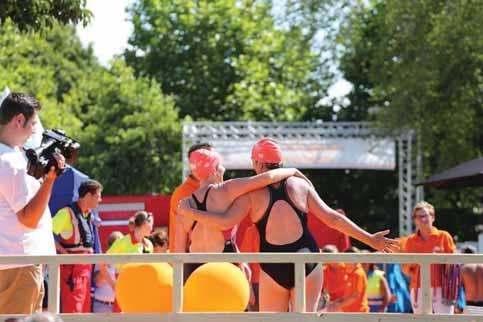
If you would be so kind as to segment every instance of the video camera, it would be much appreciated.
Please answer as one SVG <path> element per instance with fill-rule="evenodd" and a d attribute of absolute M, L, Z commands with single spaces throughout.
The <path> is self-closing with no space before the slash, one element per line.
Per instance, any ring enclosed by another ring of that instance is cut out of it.
<path fill-rule="evenodd" d="M 63 155 L 67 163 L 71 163 L 76 162 L 80 147 L 80 144 L 73 139 L 65 135 L 64 131 L 57 129 L 43 131 L 41 144 L 38 148 L 26 150 L 26 155 L 28 160 L 28 164 L 27 168 L 28 174 L 38 179 L 47 174 L 53 165 L 56 169 L 57 175 L 61 174 L 64 170 L 58 168 L 56 160 L 53 154 L 56 153 Z"/>

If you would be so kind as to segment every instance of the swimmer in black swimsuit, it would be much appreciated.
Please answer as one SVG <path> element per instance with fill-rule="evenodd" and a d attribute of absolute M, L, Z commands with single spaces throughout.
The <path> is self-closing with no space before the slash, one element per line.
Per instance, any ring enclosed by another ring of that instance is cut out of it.
<path fill-rule="evenodd" d="M 226 181 L 223 181 L 224 169 L 219 156 L 216 152 L 208 150 L 200 149 L 191 153 L 190 158 L 190 166 L 194 176 L 200 181 L 200 187 L 193 194 L 191 198 L 185 199 L 193 203 L 193 206 L 204 210 L 225 211 L 236 198 L 246 193 L 280 181 L 294 175 L 303 176 L 297 169 L 279 169 L 255 176 L 244 178 L 238 178 Z M 204 223 L 179 216 L 176 225 L 175 252 L 208 252 L 212 253 L 229 252 L 237 251 L 234 241 L 235 234 L 232 231 L 233 225 L 227 232 L 205 225 Z M 190 273 L 190 270 L 199 265 L 188 265 L 186 275 Z"/>
<path fill-rule="evenodd" d="M 217 213 L 213 211 L 205 212 L 195 209 L 187 202 L 182 202 L 178 210 L 178 214 L 220 229 L 227 229 L 236 225 L 249 215 L 252 221 L 258 225 L 261 238 L 260 247 L 263 252 L 298 252 L 303 251 L 314 252 L 318 251 L 307 228 L 305 213 L 310 212 L 329 226 L 357 239 L 378 250 L 389 252 L 397 250 L 400 246 L 397 241 L 384 237 L 390 231 L 384 231 L 373 234 L 366 232 L 347 218 L 338 213 L 323 202 L 311 184 L 298 178 L 290 177 L 278 187 L 263 188 L 249 193 L 236 199 L 227 211 Z M 260 276 L 260 311 L 268 311 L 285 312 L 290 304 L 294 309 L 293 266 L 286 264 L 261 264 L 262 268 Z M 274 139 L 265 138 L 256 143 L 252 150 L 253 167 L 257 175 L 282 166 L 282 155 L 279 145 Z M 315 311 L 320 293 L 322 282 L 323 273 L 320 265 L 313 265 L 309 264 L 306 268 L 306 311 Z"/>
<path fill-rule="evenodd" d="M 260 252 L 282 253 L 309 252 L 319 253 L 318 245 L 310 232 L 307 225 L 307 214 L 297 208 L 290 199 L 285 188 L 286 180 L 283 180 L 277 189 L 273 185 L 268 187 L 270 192 L 270 199 L 269 206 L 260 220 L 255 223 L 260 235 Z M 268 220 L 274 204 L 278 201 L 286 201 L 294 211 L 299 219 L 302 227 L 302 234 L 299 239 L 291 243 L 282 245 L 275 245 L 268 242 L 266 238 L 266 229 Z M 266 273 L 281 286 L 288 290 L 294 288 L 294 264 L 266 263 L 260 264 L 262 270 Z M 316 263 L 305 264 L 306 268 L 305 274 L 308 275 L 317 267 Z"/>

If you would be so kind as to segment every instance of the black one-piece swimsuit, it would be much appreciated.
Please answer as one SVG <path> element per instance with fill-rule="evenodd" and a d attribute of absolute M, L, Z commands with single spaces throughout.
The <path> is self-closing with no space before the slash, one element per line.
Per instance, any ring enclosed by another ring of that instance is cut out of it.
<path fill-rule="evenodd" d="M 260 235 L 260 252 L 271 252 L 275 253 L 298 252 L 303 249 L 308 249 L 309 252 L 315 253 L 320 252 L 319 248 L 308 228 L 307 221 L 307 214 L 297 208 L 290 199 L 286 191 L 286 180 L 282 180 L 278 188 L 272 186 L 268 186 L 270 194 L 270 201 L 267 209 L 261 219 L 255 223 Z M 300 220 L 303 231 L 301 237 L 297 240 L 290 244 L 278 245 L 270 244 L 266 238 L 266 228 L 271 211 L 275 202 L 281 200 L 289 204 L 295 212 Z M 261 269 L 266 273 L 280 285 L 289 290 L 294 287 L 294 264 L 274 263 L 260 263 Z M 310 274 L 316 267 L 318 263 L 307 263 L 305 267 L 306 276 Z"/>

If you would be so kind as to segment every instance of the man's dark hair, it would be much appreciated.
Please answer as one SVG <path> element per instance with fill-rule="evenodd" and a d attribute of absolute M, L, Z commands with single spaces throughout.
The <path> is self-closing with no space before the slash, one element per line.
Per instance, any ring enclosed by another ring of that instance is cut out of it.
<path fill-rule="evenodd" d="M 30 119 L 34 114 L 37 109 L 38 112 L 41 108 L 39 102 L 32 97 L 26 94 L 20 93 L 10 93 L 3 101 L 0 107 L 0 125 L 5 125 L 9 123 L 15 116 L 19 114 L 23 114 L 26 121 Z"/>
<path fill-rule="evenodd" d="M 211 150 L 213 149 L 213 146 L 209 143 L 208 143 L 204 142 L 206 143 L 201 143 L 195 144 L 190 147 L 188 151 L 188 158 L 190 157 L 192 152 L 202 149 Z"/>
<path fill-rule="evenodd" d="M 81 198 L 82 198 L 88 193 L 95 194 L 97 190 L 101 189 L 102 191 L 103 187 L 99 182 L 95 180 L 89 179 L 89 180 L 82 182 L 78 190 L 79 196 Z"/>

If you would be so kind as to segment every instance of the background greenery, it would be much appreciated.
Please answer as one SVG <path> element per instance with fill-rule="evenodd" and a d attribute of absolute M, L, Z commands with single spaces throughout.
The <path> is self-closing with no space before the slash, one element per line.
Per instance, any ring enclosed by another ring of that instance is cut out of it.
<path fill-rule="evenodd" d="M 415 2 L 380 0 L 363 1 L 351 0 L 241 0 L 137 0 L 128 10 L 134 31 L 129 40 L 130 48 L 106 66 L 99 64 L 91 47 L 83 48 L 75 31 L 73 24 L 88 24 L 91 17 L 84 0 L 72 1 L 49 0 L 23 1 L 8 0 L 0 2 L 0 88 L 7 84 L 12 90 L 29 92 L 41 101 L 43 106 L 41 117 L 45 127 L 60 127 L 82 143 L 82 152 L 76 167 L 103 182 L 108 194 L 170 193 L 181 180 L 181 125 L 184 120 L 195 120 L 372 121 L 376 126 L 393 129 L 415 129 L 422 144 L 425 177 L 483 154 L 483 37 L 481 31 L 483 2 L 478 0 L 422 0 Z M 397 232 L 397 171 L 312 170 L 306 171 L 329 206 L 344 208 L 354 220 L 371 229 L 390 227 Z M 438 212 L 437 225 L 456 233 L 462 239 L 474 239 L 475 233 L 471 226 L 481 222 L 482 189 L 468 189 L 441 192 L 427 189 L 425 198 L 435 204 Z M 341 76 L 352 83 L 353 89 L 342 103 L 328 98 L 328 87 Z M 249 174 L 242 172 L 230 172 L 228 176 Z"/>

